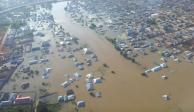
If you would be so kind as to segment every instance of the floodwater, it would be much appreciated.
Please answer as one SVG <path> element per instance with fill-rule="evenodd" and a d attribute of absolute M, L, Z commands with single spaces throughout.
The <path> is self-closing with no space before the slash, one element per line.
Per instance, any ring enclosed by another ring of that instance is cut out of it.
<path fill-rule="evenodd" d="M 194 93 L 194 89 L 192 85 L 194 81 L 194 73 L 192 69 L 194 66 L 185 62 L 180 64 L 176 64 L 172 62 L 169 62 L 169 67 L 168 69 L 158 73 L 153 73 L 150 77 L 146 78 L 141 76 L 143 69 L 137 65 L 133 64 L 125 59 L 115 50 L 111 44 L 102 37 L 101 37 L 91 30 L 80 25 L 74 22 L 64 11 L 64 3 L 54 3 L 53 6 L 52 13 L 54 16 L 55 21 L 59 24 L 63 25 L 64 29 L 74 35 L 78 37 L 82 42 L 87 43 L 92 50 L 96 53 L 101 63 L 107 63 L 110 67 L 110 71 L 113 70 L 117 73 L 116 74 L 112 74 L 108 71 L 105 76 L 105 80 L 101 85 L 96 88 L 98 91 L 102 92 L 102 98 L 92 98 L 87 92 L 85 88 L 85 84 L 83 80 L 77 84 L 80 84 L 80 88 L 75 90 L 78 100 L 86 100 L 86 107 L 80 111 L 87 112 L 193 112 L 194 110 L 193 103 L 194 105 L 194 99 L 193 95 Z M 65 68 L 60 66 L 62 62 L 55 60 L 56 66 L 54 69 L 56 74 L 65 74 L 61 72 Z M 160 76 L 165 73 L 168 73 L 171 69 L 176 71 L 169 76 L 169 80 L 160 80 Z M 152 56 L 148 56 L 142 59 L 142 63 L 148 64 L 153 60 Z M 172 96 L 172 100 L 165 102 L 161 96 L 165 94 L 169 94 Z M 56 82 L 61 81 L 61 77 L 55 76 L 52 80 Z M 61 94 L 65 94 L 62 89 L 58 90 Z M 159 60 L 159 56 L 155 56 L 155 60 Z M 87 72 L 84 72 L 82 74 L 86 76 Z"/>
<path fill-rule="evenodd" d="M 176 70 L 170 78 L 169 80 L 165 81 L 160 80 L 158 75 L 162 75 L 162 73 L 152 74 L 154 76 L 147 78 L 141 76 L 142 69 L 126 60 L 113 48 L 111 44 L 104 39 L 100 37 L 95 33 L 89 29 L 83 27 L 78 24 L 74 23 L 68 15 L 64 13 L 63 6 L 65 5 L 62 3 L 58 3 L 53 5 L 53 9 L 52 11 L 56 22 L 63 25 L 66 31 L 68 31 L 78 37 L 84 42 L 88 44 L 95 52 L 101 61 L 108 64 L 111 70 L 115 70 L 116 74 L 107 73 L 105 82 L 97 89 L 101 91 L 103 96 L 99 99 L 95 99 L 90 97 L 87 93 L 83 87 L 81 91 L 76 91 L 77 97 L 81 99 L 86 101 L 87 107 L 82 111 L 104 112 L 109 111 L 116 112 L 120 111 L 127 112 L 131 111 L 134 112 L 171 112 L 192 111 L 194 110 L 192 104 L 194 104 L 194 100 L 192 97 L 194 90 L 192 87 L 193 78 L 194 78 L 192 69 L 193 65 L 186 63 L 181 63 L 180 65 L 176 65 L 171 62 L 169 66 L 173 69 Z M 168 94 L 172 95 L 172 100 L 168 102 L 163 101 L 161 97 L 164 94 Z M 146 61 L 148 64 L 152 57 L 148 57 L 148 61 Z"/>
<path fill-rule="evenodd" d="M 172 61 L 170 61 L 167 63 L 169 67 L 165 69 L 158 73 L 151 73 L 147 78 L 140 75 L 143 71 L 142 65 L 143 66 L 151 67 L 155 66 L 152 63 L 156 61 L 160 63 L 160 58 L 158 53 L 148 55 L 143 57 L 141 55 L 138 59 L 139 62 L 141 62 L 142 66 L 136 65 L 125 59 L 121 56 L 119 52 L 115 50 L 113 46 L 103 37 L 98 35 L 93 31 L 76 23 L 70 18 L 68 14 L 64 12 L 64 7 L 65 3 L 62 2 L 53 4 L 52 14 L 54 15 L 54 18 L 57 23 L 63 25 L 64 29 L 71 34 L 79 38 L 82 43 L 85 43 L 95 52 L 99 59 L 99 62 L 95 63 L 92 67 L 87 68 L 81 72 L 82 76 L 83 76 L 80 81 L 77 81 L 68 88 L 74 89 L 77 99 L 75 100 L 82 100 L 86 101 L 86 107 L 79 111 L 86 112 L 153 112 L 194 112 L 194 96 L 193 98 L 194 90 L 193 86 L 194 78 L 194 74 L 193 69 L 194 65 L 183 60 L 183 63 L 178 64 Z M 59 95 L 65 95 L 65 89 L 59 85 L 67 79 L 64 76 L 64 74 L 71 74 L 77 71 L 73 64 L 71 60 L 62 60 L 60 57 L 56 47 L 52 47 L 53 54 L 48 55 L 49 63 L 46 65 L 37 65 L 32 67 L 41 71 L 46 67 L 44 66 L 53 68 L 52 73 L 47 81 L 42 79 L 41 75 L 36 76 L 36 81 L 32 78 L 28 80 L 33 86 L 30 87 L 30 90 L 35 90 L 41 88 L 41 82 L 50 82 L 49 92 L 58 92 Z M 99 70 L 104 71 L 105 76 L 104 77 L 105 79 L 102 84 L 95 86 L 95 91 L 99 91 L 103 94 L 101 98 L 92 98 L 86 90 L 85 83 L 85 75 L 89 73 L 93 73 L 97 76 L 101 74 Z M 12 91 L 12 87 L 15 82 L 10 82 L 4 87 L 3 91 Z M 44 37 L 51 40 L 51 45 L 55 46 L 55 41 L 52 37 L 52 33 L 50 32 Z M 161 96 L 165 94 L 170 94 L 172 99 L 169 101 L 164 101 Z M 64 106 L 64 110 L 61 112 L 71 111 L 75 108 L 72 107 Z M 17 79 L 17 85 L 21 85 L 22 82 L 23 84 L 22 75 L 25 75 L 20 73 L 21 77 Z M 78 60 L 84 60 L 82 54 L 79 52 L 75 54 L 75 56 L 82 58 Z M 110 68 L 104 70 L 102 66 L 103 62 L 110 66 Z M 166 75 L 170 78 L 167 80 L 162 80 L 159 78 L 163 75 Z M 17 90 L 22 92 L 22 89 L 18 86 Z M 31 56 L 33 54 L 27 54 L 26 57 Z M 116 74 L 111 73 L 112 70 L 116 72 Z M 79 88 L 76 88 L 75 85 L 79 85 Z M 26 63 L 30 60 L 25 59 Z"/>

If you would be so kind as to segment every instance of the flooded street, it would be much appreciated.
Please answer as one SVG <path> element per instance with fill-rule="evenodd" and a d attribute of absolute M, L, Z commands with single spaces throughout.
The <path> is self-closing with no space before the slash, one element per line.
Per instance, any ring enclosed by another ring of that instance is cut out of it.
<path fill-rule="evenodd" d="M 85 99 L 87 107 L 80 111 L 87 112 L 108 112 L 106 111 L 117 112 L 119 111 L 126 112 L 180 112 L 184 111 L 191 112 L 193 108 L 194 101 L 191 96 L 191 93 L 194 93 L 194 89 L 190 83 L 194 81 L 194 77 L 192 73 L 192 69 L 193 65 L 186 65 L 186 63 L 181 63 L 187 66 L 180 65 L 174 66 L 176 64 L 171 64 L 170 67 L 172 66 L 172 69 L 176 69 L 182 67 L 186 69 L 178 69 L 171 78 L 170 80 L 164 81 L 160 80 L 159 76 L 163 74 L 162 72 L 154 73 L 151 77 L 147 78 L 140 76 L 143 70 L 138 66 L 123 58 L 113 47 L 108 41 L 101 37 L 91 30 L 80 25 L 74 22 L 64 11 L 64 3 L 57 3 L 53 5 L 52 13 L 57 24 L 62 24 L 66 31 L 67 31 L 78 37 L 82 42 L 87 43 L 98 56 L 102 63 L 106 63 L 110 66 L 110 70 L 114 70 L 117 74 L 106 73 L 104 83 L 96 89 L 100 89 L 102 93 L 102 98 L 98 99 L 94 99 L 89 96 L 84 87 L 79 87 L 80 91 L 75 90 L 78 98 Z M 163 101 L 161 97 L 164 94 L 173 94 L 173 100 L 167 102 Z M 154 59 L 147 57 L 147 63 Z M 187 100 L 182 101 L 186 98 Z M 187 74 L 183 74 L 186 72 Z"/>

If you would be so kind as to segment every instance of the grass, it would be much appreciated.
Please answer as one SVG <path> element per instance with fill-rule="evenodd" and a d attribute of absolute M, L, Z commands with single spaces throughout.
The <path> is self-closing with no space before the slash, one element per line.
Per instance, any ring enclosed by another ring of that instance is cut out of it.
<path fill-rule="evenodd" d="M 47 105 L 48 111 L 49 112 L 59 112 L 60 108 L 61 110 L 61 105 L 59 104 L 49 104 L 51 105 Z"/>
<path fill-rule="evenodd" d="M 37 112 L 59 112 L 61 109 L 61 105 L 57 103 L 58 104 L 47 104 L 39 103 L 38 107 L 37 108 Z"/>
<path fill-rule="evenodd" d="M 16 106 L 8 107 L 0 108 L 0 112 L 31 112 L 31 106 L 29 105 L 20 105 Z"/>

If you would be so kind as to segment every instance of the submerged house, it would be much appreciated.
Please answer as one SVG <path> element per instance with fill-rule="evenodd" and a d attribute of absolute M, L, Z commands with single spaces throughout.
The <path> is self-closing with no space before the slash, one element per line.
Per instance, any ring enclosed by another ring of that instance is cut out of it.
<path fill-rule="evenodd" d="M 68 101 L 70 101 L 75 100 L 76 96 L 73 94 L 67 96 Z"/>
<path fill-rule="evenodd" d="M 58 102 L 61 102 L 59 103 L 63 102 L 67 102 L 67 96 L 58 96 Z"/>
<path fill-rule="evenodd" d="M 147 74 L 151 72 L 151 70 L 149 69 L 147 70 L 145 70 L 144 73 Z"/>
<path fill-rule="evenodd" d="M 93 53 L 87 48 L 83 48 L 84 55 L 89 54 Z"/>
<path fill-rule="evenodd" d="M 70 82 L 68 81 L 66 81 L 62 83 L 61 86 L 63 86 L 65 88 L 69 86 L 70 84 Z"/>
<path fill-rule="evenodd" d="M 86 86 L 87 91 L 91 91 L 94 90 L 94 86 L 93 83 L 87 83 Z"/>
<path fill-rule="evenodd" d="M 93 83 L 94 76 L 91 74 L 87 74 L 86 77 L 86 82 L 89 83 Z"/>
<path fill-rule="evenodd" d="M 172 98 L 168 95 L 164 95 L 162 96 L 163 100 L 167 101 L 171 99 Z"/>
<path fill-rule="evenodd" d="M 158 72 L 163 68 L 161 66 L 157 66 L 153 68 L 150 70 L 153 72 Z"/>
<path fill-rule="evenodd" d="M 85 106 L 85 101 L 78 101 L 77 103 L 77 107 L 80 108 L 86 107 Z"/>
<path fill-rule="evenodd" d="M 97 78 L 93 79 L 93 81 L 94 84 L 98 84 L 102 83 L 102 79 L 100 78 Z"/>
<path fill-rule="evenodd" d="M 80 75 L 77 71 L 75 74 L 74 72 L 74 76 L 76 80 L 79 80 L 81 77 L 81 73 Z"/>
<path fill-rule="evenodd" d="M 167 68 L 167 64 L 166 63 L 162 63 L 161 65 L 160 63 L 160 67 L 165 68 Z"/>
<path fill-rule="evenodd" d="M 51 73 L 52 68 L 45 68 L 43 72 L 43 76 L 42 77 L 43 79 L 47 79 L 49 75 L 50 71 Z"/>

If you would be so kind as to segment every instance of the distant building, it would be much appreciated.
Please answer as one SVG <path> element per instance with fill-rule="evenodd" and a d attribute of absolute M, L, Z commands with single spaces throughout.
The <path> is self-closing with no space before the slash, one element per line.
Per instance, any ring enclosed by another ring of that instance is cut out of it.
<path fill-rule="evenodd" d="M 3 95 L 7 96 L 8 94 L 8 96 L 5 101 L 5 98 L 4 101 L 0 101 L 0 107 L 8 106 L 12 104 L 13 104 L 13 103 L 15 100 L 17 96 L 17 93 L 6 93 Z"/>
<path fill-rule="evenodd" d="M 32 103 L 32 98 L 28 96 L 26 97 L 21 97 L 18 95 L 14 102 L 14 104 L 18 104 L 16 105 L 23 104 L 28 104 Z"/>

